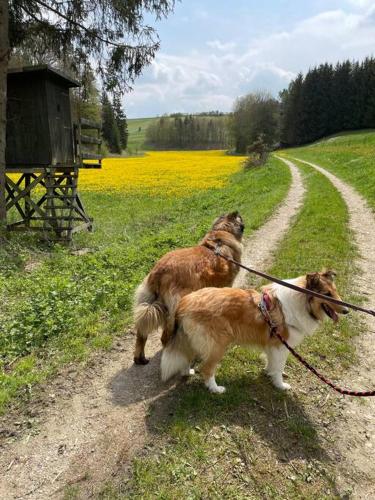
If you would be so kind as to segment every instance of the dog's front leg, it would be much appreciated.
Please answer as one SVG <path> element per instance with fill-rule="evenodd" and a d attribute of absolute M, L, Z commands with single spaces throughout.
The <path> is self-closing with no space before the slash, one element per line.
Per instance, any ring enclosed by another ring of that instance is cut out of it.
<path fill-rule="evenodd" d="M 271 377 L 273 384 L 278 388 L 282 390 L 287 390 L 291 388 L 290 384 L 285 383 L 283 379 L 283 374 L 285 367 L 286 362 L 288 355 L 288 351 L 283 345 L 278 347 L 269 347 L 266 352 L 267 356 L 267 363 L 266 370 L 267 374 Z"/>

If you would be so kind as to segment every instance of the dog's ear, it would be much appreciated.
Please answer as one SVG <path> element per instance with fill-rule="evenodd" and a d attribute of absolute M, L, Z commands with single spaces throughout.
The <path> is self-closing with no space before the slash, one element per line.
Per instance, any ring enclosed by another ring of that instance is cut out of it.
<path fill-rule="evenodd" d="M 213 221 L 212 228 L 215 228 L 216 225 L 226 217 L 225 214 L 223 214 L 219 216 Z"/>
<path fill-rule="evenodd" d="M 308 273 L 306 276 L 306 288 L 310 290 L 320 290 L 321 286 L 320 285 L 320 274 L 316 272 L 314 273 Z"/>
<path fill-rule="evenodd" d="M 321 273 L 322 276 L 329 281 L 333 282 L 337 274 L 334 270 L 324 269 L 323 270 Z"/>
<path fill-rule="evenodd" d="M 239 216 L 240 218 L 239 212 L 237 211 L 236 211 L 229 213 L 227 216 L 227 218 L 230 220 L 236 220 Z"/>

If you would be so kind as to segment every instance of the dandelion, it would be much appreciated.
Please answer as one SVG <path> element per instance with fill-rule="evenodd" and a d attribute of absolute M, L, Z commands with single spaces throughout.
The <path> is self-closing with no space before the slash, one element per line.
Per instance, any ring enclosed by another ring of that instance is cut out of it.
<path fill-rule="evenodd" d="M 84 170 L 80 171 L 79 186 L 80 191 L 113 192 L 124 192 L 133 193 L 139 191 L 146 192 L 150 195 L 186 196 L 195 191 L 223 187 L 228 181 L 229 176 L 240 169 L 240 165 L 244 157 L 228 156 L 222 151 L 170 151 L 166 152 L 149 152 L 144 157 L 114 158 L 103 159 L 102 170 Z"/>

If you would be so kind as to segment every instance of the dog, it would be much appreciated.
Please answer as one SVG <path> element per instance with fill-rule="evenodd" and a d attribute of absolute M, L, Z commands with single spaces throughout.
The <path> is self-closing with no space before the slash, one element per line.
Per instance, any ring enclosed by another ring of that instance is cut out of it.
<path fill-rule="evenodd" d="M 245 225 L 238 211 L 222 215 L 215 220 L 210 231 L 206 234 L 198 246 L 172 251 L 162 257 L 137 289 L 135 294 L 134 307 L 134 318 L 136 337 L 134 360 L 135 364 L 147 364 L 148 360 L 145 356 L 145 345 L 149 334 L 161 327 L 163 331 L 161 339 L 164 346 L 173 332 L 175 310 L 181 298 L 191 292 L 206 287 L 230 287 L 239 271 L 238 266 L 228 262 L 215 254 L 213 250 L 219 244 L 221 253 L 237 261 L 241 262 L 242 244 L 242 238 Z"/>
<path fill-rule="evenodd" d="M 313 334 L 322 321 L 329 318 L 335 322 L 339 319 L 338 314 L 346 314 L 350 311 L 345 307 L 327 302 L 322 299 L 291 290 L 278 284 L 264 286 L 261 293 L 253 289 L 219 288 L 206 288 L 189 294 L 182 298 L 176 312 L 176 321 L 174 334 L 169 343 L 163 350 L 161 361 L 161 377 L 164 382 L 175 374 L 188 375 L 194 372 L 190 368 L 193 362 L 198 359 L 202 361 L 200 371 L 207 387 L 212 393 L 224 393 L 225 387 L 217 385 L 215 378 L 216 367 L 230 345 L 250 345 L 260 348 L 266 355 L 267 360 L 266 373 L 270 376 L 273 383 L 278 389 L 287 390 L 291 386 L 283 381 L 283 373 L 289 351 L 275 336 L 270 335 L 270 323 L 277 326 L 278 333 L 293 347 L 299 345 L 305 337 Z M 301 287 L 341 300 L 334 283 L 335 272 L 331 271 L 322 271 L 308 274 L 288 281 Z M 266 302 L 269 318 L 268 323 L 259 307 L 262 298 Z"/>

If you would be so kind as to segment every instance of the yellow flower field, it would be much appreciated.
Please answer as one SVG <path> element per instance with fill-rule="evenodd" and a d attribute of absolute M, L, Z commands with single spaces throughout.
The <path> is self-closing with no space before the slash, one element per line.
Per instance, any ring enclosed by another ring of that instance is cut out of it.
<path fill-rule="evenodd" d="M 170 151 L 166 152 L 149 152 L 144 157 L 114 158 L 103 159 L 102 170 L 80 170 L 79 191 L 112 191 L 123 192 L 146 191 L 151 195 L 173 195 L 184 196 L 193 191 L 211 188 L 219 188 L 225 185 L 230 175 L 239 170 L 243 157 L 229 156 L 222 151 Z"/>

